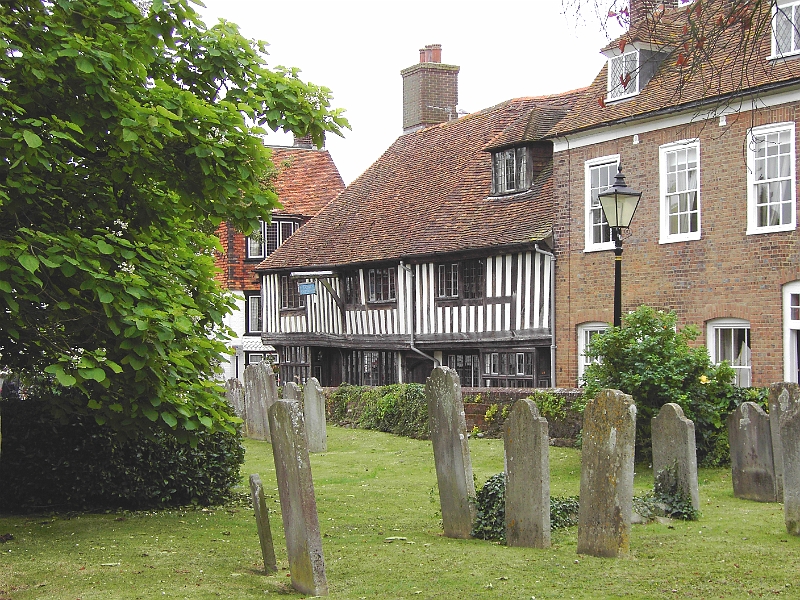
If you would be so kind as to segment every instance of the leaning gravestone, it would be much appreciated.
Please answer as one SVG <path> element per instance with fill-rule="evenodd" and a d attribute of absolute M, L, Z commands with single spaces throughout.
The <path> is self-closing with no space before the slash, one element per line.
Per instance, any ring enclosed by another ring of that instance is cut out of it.
<path fill-rule="evenodd" d="M 684 498 L 691 501 L 692 507 L 696 510 L 700 510 L 697 473 L 697 464 L 694 423 L 685 417 L 681 407 L 673 402 L 663 405 L 656 417 L 651 419 L 652 440 L 653 472 L 658 484 L 669 490 L 673 489 Z"/>
<path fill-rule="evenodd" d="M 758 405 L 752 402 L 744 402 L 729 416 L 727 421 L 731 459 L 732 477 L 734 496 L 739 498 L 763 502 L 773 502 L 777 500 L 771 435 L 770 418 Z"/>
<path fill-rule="evenodd" d="M 769 393 L 769 410 L 770 426 L 777 499 L 781 501 L 784 494 L 783 454 L 781 441 L 780 426 L 781 415 L 787 410 L 790 405 L 800 401 L 800 387 L 797 383 L 782 382 L 770 384 Z"/>
<path fill-rule="evenodd" d="M 321 386 L 316 378 L 310 378 L 303 387 L 303 402 L 305 423 L 309 452 L 315 453 L 320 452 L 325 452 L 327 448 L 325 397 Z"/>
<path fill-rule="evenodd" d="M 261 440 L 268 440 L 267 400 L 266 396 L 267 392 L 266 371 L 262 368 L 261 363 L 246 366 L 243 374 L 245 394 L 245 434 L 252 439 Z"/>
<path fill-rule="evenodd" d="M 253 504 L 264 565 L 267 574 L 277 572 L 277 565 L 272 535 L 269 520 L 269 516 L 262 484 L 258 474 L 251 474 L 249 479 Z"/>
<path fill-rule="evenodd" d="M 532 400 L 522 399 L 515 403 L 504 425 L 504 444 L 506 465 L 505 512 L 507 546 L 550 548 L 550 493 L 549 470 L 549 440 L 547 420 L 539 416 L 538 408 Z"/>
<path fill-rule="evenodd" d="M 582 450 L 577 553 L 601 557 L 616 557 L 629 552 L 633 493 L 636 406 L 631 396 L 616 390 L 600 390 L 596 398 L 588 402 L 584 414 L 583 441 Z"/>
<path fill-rule="evenodd" d="M 459 378 L 456 372 L 446 367 L 436 367 L 427 381 L 425 389 L 438 486 L 444 532 L 445 536 L 455 538 L 470 538 L 474 516 L 474 506 L 471 499 L 475 497 L 475 492 L 470 455 L 468 445 L 466 423 Z"/>
<path fill-rule="evenodd" d="M 236 378 L 227 379 L 225 386 L 226 392 L 226 399 L 233 409 L 236 415 L 244 420 L 245 416 L 244 389 L 241 382 Z"/>
<path fill-rule="evenodd" d="M 307 450 L 303 416 L 298 402 L 279 400 L 269 408 L 269 423 L 271 431 L 273 452 L 292 586 L 303 594 L 327 595 L 328 591 L 317 510 L 309 455 Z"/>
<path fill-rule="evenodd" d="M 283 399 L 289 401 L 301 402 L 302 397 L 302 393 L 301 389 L 299 385 L 293 382 L 289 382 L 284 385 L 283 392 Z"/>
<path fill-rule="evenodd" d="M 782 449 L 783 475 L 783 493 L 784 513 L 787 532 L 792 535 L 800 536 L 800 400 L 795 393 L 790 393 L 788 401 L 782 407 L 779 428 L 779 432 Z M 797 385 L 789 384 L 794 386 L 793 392 L 797 392 Z"/>

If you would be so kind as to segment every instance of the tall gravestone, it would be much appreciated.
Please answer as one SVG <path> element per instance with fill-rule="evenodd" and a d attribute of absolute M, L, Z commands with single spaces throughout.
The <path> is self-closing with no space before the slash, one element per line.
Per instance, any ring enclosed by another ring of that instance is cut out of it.
<path fill-rule="evenodd" d="M 793 387 L 781 408 L 779 431 L 782 453 L 783 481 L 783 497 L 785 522 L 788 533 L 796 536 L 800 535 L 800 399 L 797 395 L 797 386 L 792 383 Z"/>
<path fill-rule="evenodd" d="M 265 384 L 265 411 L 268 416 L 269 409 L 279 398 L 279 391 L 277 381 L 277 374 L 273 371 L 272 366 L 264 361 L 258 364 L 263 371 L 263 375 Z M 271 442 L 271 435 L 268 424 L 269 422 L 267 418 L 266 438 L 267 442 Z"/>
<path fill-rule="evenodd" d="M 262 483 L 258 474 L 251 474 L 249 480 L 253 505 L 264 566 L 266 574 L 277 572 L 277 563 L 274 551 L 274 546 L 269 519 L 269 515 Z"/>
<path fill-rule="evenodd" d="M 529 399 L 521 399 L 515 403 L 504 425 L 504 442 L 506 469 L 505 510 L 507 546 L 550 548 L 550 495 L 548 422 L 540 416 L 536 404 Z"/>
<path fill-rule="evenodd" d="M 732 477 L 734 496 L 740 498 L 763 502 L 773 502 L 777 501 L 770 420 L 769 416 L 754 402 L 744 402 L 729 416 L 727 421 L 731 459 Z"/>
<path fill-rule="evenodd" d="M 292 586 L 303 594 L 327 595 L 328 591 L 316 502 L 305 432 L 303 415 L 298 402 L 279 400 L 269 408 L 269 421 L 280 501 Z"/>
<path fill-rule="evenodd" d="M 445 536 L 455 538 L 470 538 L 474 516 L 474 506 L 470 499 L 476 497 L 471 462 L 468 445 L 466 423 L 459 378 L 456 372 L 446 367 L 436 367 L 426 382 L 425 392 L 428 409 L 444 532 Z"/>
<path fill-rule="evenodd" d="M 783 454 L 780 430 L 781 415 L 787 410 L 790 405 L 800 401 L 800 387 L 797 383 L 782 382 L 772 384 L 769 389 L 769 414 L 775 478 L 776 496 L 779 502 L 784 496 L 784 481 Z"/>
<path fill-rule="evenodd" d="M 697 461 L 694 423 L 685 417 L 681 407 L 673 402 L 663 405 L 656 417 L 651 419 L 652 440 L 653 472 L 658 484 L 668 489 L 674 489 L 685 498 L 690 500 L 693 508 L 698 511 L 700 507 L 697 473 Z"/>
<path fill-rule="evenodd" d="M 261 440 L 268 440 L 268 427 L 266 391 L 266 372 L 259 363 L 247 366 L 243 374 L 245 394 L 245 434 L 252 439 Z"/>
<path fill-rule="evenodd" d="M 606 390 L 599 392 L 596 398 L 588 402 L 584 414 L 583 439 L 581 470 L 577 553 L 602 557 L 615 557 L 628 553 L 630 546 L 631 518 L 633 495 L 635 427 L 636 407 L 631 396 L 616 390 Z"/>
<path fill-rule="evenodd" d="M 309 452 L 315 453 L 320 452 L 325 452 L 327 448 L 325 397 L 321 386 L 316 378 L 310 378 L 303 387 L 303 405 L 308 447 Z"/>
<path fill-rule="evenodd" d="M 299 385 L 293 382 L 289 382 L 284 385 L 283 392 L 283 399 L 289 401 L 300 402 L 302 398 L 302 394 L 301 389 Z"/>
<path fill-rule="evenodd" d="M 245 413 L 244 396 L 244 389 L 240 381 L 235 378 L 227 379 L 225 386 L 226 394 L 226 399 L 233 409 L 236 415 L 244 420 L 246 415 Z"/>

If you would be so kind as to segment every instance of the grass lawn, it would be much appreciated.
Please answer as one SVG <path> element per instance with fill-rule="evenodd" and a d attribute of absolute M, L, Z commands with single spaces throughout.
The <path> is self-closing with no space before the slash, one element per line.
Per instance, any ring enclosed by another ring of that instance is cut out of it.
<path fill-rule="evenodd" d="M 729 470 L 700 471 L 701 521 L 633 526 L 630 556 L 620 559 L 602 559 L 576 555 L 577 528 L 553 531 L 551 550 L 509 548 L 480 540 L 453 540 L 442 537 L 431 443 L 374 432 L 328 427 L 328 453 L 311 456 L 330 595 L 334 598 L 638 598 L 699 598 L 800 597 L 800 538 L 786 535 L 781 505 L 743 501 L 733 498 Z M 270 445 L 264 442 L 246 441 L 247 457 L 242 472 L 242 493 L 249 473 L 259 473 L 266 488 L 280 573 L 264 577 L 255 523 L 249 505 L 153 512 L 22 516 L 0 516 L 0 535 L 10 533 L 15 539 L 0 545 L 0 599 L 99 599 L 304 597 L 291 590 Z M 551 448 L 551 494 L 578 495 L 580 452 L 572 449 Z M 471 440 L 473 467 L 479 485 L 504 467 L 501 440 Z M 634 480 L 637 495 L 652 487 L 652 472 L 640 468 Z M 389 537 L 408 538 L 387 543 Z"/>

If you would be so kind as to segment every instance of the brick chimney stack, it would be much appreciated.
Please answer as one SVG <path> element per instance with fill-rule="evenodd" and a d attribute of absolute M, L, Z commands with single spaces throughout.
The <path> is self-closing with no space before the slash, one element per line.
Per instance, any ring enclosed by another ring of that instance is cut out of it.
<path fill-rule="evenodd" d="M 634 26 L 648 18 L 652 18 L 662 13 L 666 10 L 676 8 L 680 5 L 680 0 L 630 0 L 629 13 L 630 25 Z"/>
<path fill-rule="evenodd" d="M 460 67 L 441 63 L 441 44 L 429 44 L 420 50 L 420 62 L 401 71 L 403 82 L 403 133 L 409 133 L 457 118 L 458 86 L 458 75 Z"/>
<path fill-rule="evenodd" d="M 311 149 L 315 148 L 311 134 L 309 134 L 300 137 L 294 134 L 294 139 L 293 146 L 298 148 Z M 325 147 L 325 140 L 323 134 L 323 144 L 322 149 L 326 148 Z"/>

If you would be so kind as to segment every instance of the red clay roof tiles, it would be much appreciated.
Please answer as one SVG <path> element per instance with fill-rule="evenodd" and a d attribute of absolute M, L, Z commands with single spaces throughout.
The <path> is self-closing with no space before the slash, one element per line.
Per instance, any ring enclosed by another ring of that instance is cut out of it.
<path fill-rule="evenodd" d="M 328 151 L 290 147 L 272 147 L 272 160 L 278 171 L 273 184 L 282 206 L 273 213 L 280 215 L 300 215 L 310 217 L 316 214 L 345 188 L 343 181 Z"/>

